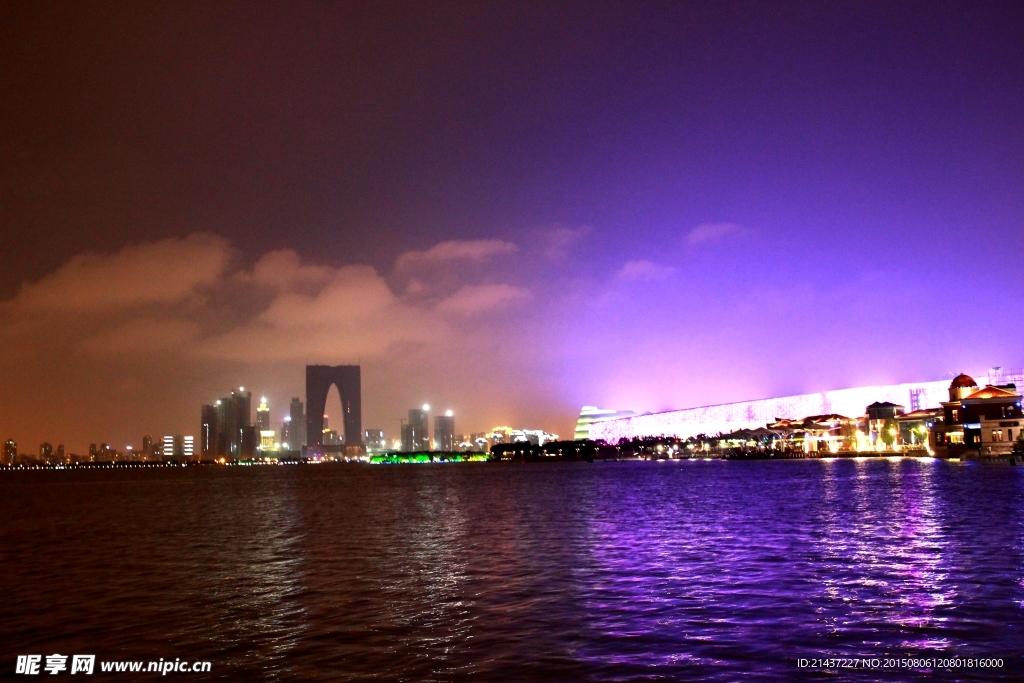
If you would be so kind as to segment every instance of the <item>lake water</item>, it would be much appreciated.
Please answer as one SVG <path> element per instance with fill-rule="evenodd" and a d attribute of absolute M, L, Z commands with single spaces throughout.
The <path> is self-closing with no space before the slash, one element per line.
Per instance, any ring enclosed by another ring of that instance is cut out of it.
<path fill-rule="evenodd" d="M 93 653 L 100 660 L 209 660 L 211 674 L 168 674 L 193 680 L 447 681 L 452 680 L 1022 680 L 1024 649 L 1024 468 L 883 459 L 826 461 L 553 463 L 373 466 L 352 465 L 0 472 L 0 668 L 12 676 L 16 654 Z M 931 672 L 911 669 L 822 671 L 797 665 L 800 658 L 958 658 L 1002 658 L 1003 667 Z M 131 679 L 131 675 L 97 673 L 97 678 Z"/>

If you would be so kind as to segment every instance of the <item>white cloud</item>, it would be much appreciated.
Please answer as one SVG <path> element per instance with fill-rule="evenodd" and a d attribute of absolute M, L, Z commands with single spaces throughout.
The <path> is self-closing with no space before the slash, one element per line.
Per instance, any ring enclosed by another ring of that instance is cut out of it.
<path fill-rule="evenodd" d="M 458 261 L 482 261 L 493 257 L 511 255 L 518 251 L 517 245 L 509 242 L 497 239 L 486 240 L 453 240 L 440 243 L 424 251 L 411 251 L 403 254 L 396 260 L 396 269 L 403 270 L 420 264 L 437 264 Z"/>
<path fill-rule="evenodd" d="M 451 296 L 439 303 L 438 309 L 444 312 L 462 315 L 476 315 L 502 308 L 512 304 L 528 301 L 531 297 L 530 291 L 524 288 L 503 284 L 495 285 L 468 285 L 461 288 Z"/>
<path fill-rule="evenodd" d="M 743 231 L 742 227 L 736 224 L 724 222 L 722 223 L 710 223 L 698 225 L 689 232 L 686 237 L 686 241 L 690 244 L 695 245 L 704 244 L 716 241 L 730 235 L 734 235 Z"/>
<path fill-rule="evenodd" d="M 194 234 L 182 239 L 174 238 L 146 244 L 127 246 L 115 254 L 83 254 L 74 257 L 55 272 L 32 284 L 26 284 L 11 303 L 15 309 L 23 312 L 44 311 L 63 313 L 89 313 L 155 304 L 169 304 L 182 301 L 203 287 L 211 285 L 220 280 L 232 254 L 226 241 L 218 237 L 201 234 Z"/>
<path fill-rule="evenodd" d="M 302 265 L 297 253 L 289 248 L 270 252 L 261 257 L 253 267 L 250 277 L 253 282 L 283 290 L 287 290 L 299 288 L 318 288 L 324 286 L 331 279 L 333 272 L 331 268 L 319 266 Z"/>
<path fill-rule="evenodd" d="M 424 342 L 437 337 L 438 324 L 422 309 L 402 303 L 392 292 L 377 272 L 371 266 L 347 266 L 335 270 L 330 282 L 315 294 L 287 291 L 277 296 L 264 311 L 247 323 L 226 333 L 207 339 L 197 351 L 203 355 L 239 360 L 347 359 L 381 354 L 396 344 Z"/>

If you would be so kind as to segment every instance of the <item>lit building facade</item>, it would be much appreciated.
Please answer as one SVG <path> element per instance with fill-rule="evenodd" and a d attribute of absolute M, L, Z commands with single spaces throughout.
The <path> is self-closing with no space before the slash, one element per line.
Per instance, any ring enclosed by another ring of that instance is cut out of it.
<path fill-rule="evenodd" d="M 263 396 L 256 412 L 256 426 L 258 430 L 262 431 L 271 429 L 270 424 L 270 414 L 267 399 Z"/>
<path fill-rule="evenodd" d="M 1022 397 L 1013 383 L 998 386 L 990 384 L 980 389 L 972 377 L 961 373 L 949 386 L 949 400 L 942 403 L 941 419 L 937 417 L 933 435 L 933 444 L 937 452 L 948 457 L 995 457 L 1006 456 L 1013 452 L 1015 441 L 1020 440 L 1024 422 L 1024 413 L 1022 409 Z"/>
<path fill-rule="evenodd" d="M 622 438 L 628 439 L 647 436 L 671 436 L 683 439 L 704 435 L 708 436 L 761 428 L 780 419 L 801 420 L 806 416 L 834 414 L 852 416 L 864 415 L 865 406 L 875 402 L 888 402 L 916 410 L 938 407 L 946 397 L 949 380 L 930 382 L 862 387 L 776 398 L 765 399 L 631 416 L 594 422 L 589 427 L 589 438 L 604 440 L 612 444 Z"/>
<path fill-rule="evenodd" d="M 595 406 L 584 406 L 581 411 L 577 423 L 574 434 L 574 440 L 583 440 L 590 439 L 590 426 L 596 422 L 633 416 L 635 412 L 628 410 L 602 409 Z"/>

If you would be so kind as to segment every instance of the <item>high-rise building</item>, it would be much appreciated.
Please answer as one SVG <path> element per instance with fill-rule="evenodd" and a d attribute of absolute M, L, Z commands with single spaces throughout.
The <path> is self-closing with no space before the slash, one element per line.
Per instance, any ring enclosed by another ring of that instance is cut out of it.
<path fill-rule="evenodd" d="M 201 409 L 201 424 L 199 449 L 202 460 L 212 460 L 222 454 L 218 449 L 220 433 L 220 427 L 217 404 L 204 404 Z M 145 451 L 145 439 L 143 447 Z"/>
<path fill-rule="evenodd" d="M 379 429 L 370 429 L 364 430 L 363 437 L 363 441 L 368 451 L 374 452 L 378 452 L 386 450 L 386 444 L 384 431 Z"/>
<path fill-rule="evenodd" d="M 253 460 L 256 456 L 260 437 L 259 432 L 256 427 L 252 425 L 248 425 L 239 429 L 238 452 L 238 458 L 244 460 Z"/>
<path fill-rule="evenodd" d="M 185 459 L 192 460 L 195 455 L 194 437 L 190 435 L 185 435 L 182 439 L 182 455 Z"/>
<path fill-rule="evenodd" d="M 154 458 L 153 438 L 149 435 L 144 435 L 142 439 L 142 449 L 143 457 L 148 460 Z"/>
<path fill-rule="evenodd" d="M 409 452 L 430 450 L 430 446 L 428 426 L 428 419 L 429 405 L 425 405 L 421 408 L 408 410 L 408 422 L 402 426 L 402 450 Z"/>
<path fill-rule="evenodd" d="M 12 439 L 8 439 L 5 443 L 3 452 L 4 460 L 4 464 L 13 465 L 16 463 L 17 455 L 17 443 Z"/>
<path fill-rule="evenodd" d="M 272 451 L 275 447 L 275 438 L 277 435 L 274 430 L 260 430 L 259 434 L 260 438 L 260 451 Z"/>
<path fill-rule="evenodd" d="M 59 444 L 57 447 L 56 454 L 57 460 L 62 462 L 65 461 L 65 448 L 63 444 Z"/>
<path fill-rule="evenodd" d="M 299 450 L 307 443 L 306 424 L 306 418 L 303 402 L 297 397 L 292 397 L 289 412 L 290 423 L 289 446 L 292 450 Z"/>
<path fill-rule="evenodd" d="M 53 449 L 52 445 L 48 442 L 43 442 L 39 448 L 39 460 L 46 462 L 50 461 L 53 457 Z"/>
<path fill-rule="evenodd" d="M 290 416 L 286 416 L 283 421 L 280 434 L 280 441 L 282 445 L 282 448 L 288 449 L 292 449 L 293 437 L 292 438 L 293 426 L 292 421 Z"/>
<path fill-rule="evenodd" d="M 258 430 L 263 431 L 270 429 L 270 415 L 266 397 L 263 397 L 256 411 L 256 426 Z"/>
<path fill-rule="evenodd" d="M 434 439 L 436 448 L 441 451 L 446 452 L 451 452 L 455 450 L 454 433 L 455 430 L 453 412 L 449 410 L 443 415 L 435 416 Z"/>
<path fill-rule="evenodd" d="M 241 451 L 242 429 L 251 426 L 251 392 L 247 392 L 241 386 L 238 391 L 233 391 L 231 395 L 216 402 L 218 431 L 217 448 L 217 455 L 237 459 L 241 457 Z"/>

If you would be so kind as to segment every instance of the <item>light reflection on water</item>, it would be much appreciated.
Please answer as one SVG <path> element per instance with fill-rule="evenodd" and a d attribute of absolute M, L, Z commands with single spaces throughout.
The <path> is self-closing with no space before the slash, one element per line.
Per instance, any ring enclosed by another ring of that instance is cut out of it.
<path fill-rule="evenodd" d="M 993 655 L 1016 667 L 1024 654 L 1024 472 L 1019 468 L 984 467 L 902 458 L 779 462 L 631 463 L 366 467 L 362 466 L 23 473 L 0 475 L 0 490 L 11 511 L 0 535 L 0 573 L 9 589 L 0 606 L 0 640 L 10 652 L 94 652 L 106 659 L 208 658 L 221 677 L 242 679 L 413 680 L 502 680 L 794 679 L 796 657 Z M 992 673 L 960 671 L 956 679 L 989 679 Z"/>

